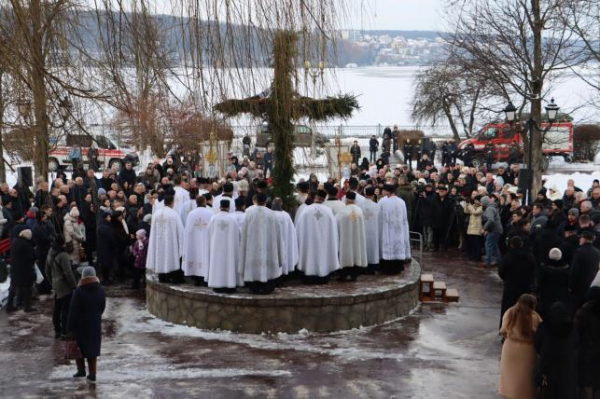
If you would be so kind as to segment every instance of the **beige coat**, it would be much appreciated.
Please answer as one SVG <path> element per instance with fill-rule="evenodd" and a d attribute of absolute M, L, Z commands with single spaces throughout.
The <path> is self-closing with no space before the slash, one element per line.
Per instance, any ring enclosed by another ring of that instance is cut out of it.
<path fill-rule="evenodd" d="M 469 221 L 467 231 L 467 235 L 475 235 L 479 236 L 482 235 L 482 231 L 483 225 L 482 221 L 483 207 L 481 206 L 476 207 L 471 204 L 466 204 L 465 214 L 469 214 Z"/>
<path fill-rule="evenodd" d="M 73 252 L 68 254 L 73 264 L 80 264 L 79 250 L 80 252 L 81 243 L 84 239 L 82 231 L 78 223 L 79 212 L 74 212 L 77 208 L 73 208 L 69 214 L 65 215 L 64 222 L 64 233 L 65 243 L 73 241 Z"/>
<path fill-rule="evenodd" d="M 506 339 L 502 348 L 499 394 L 506 398 L 523 399 L 533 399 L 537 397 L 537 390 L 534 384 L 534 376 L 536 365 L 537 357 L 533 342 L 533 333 L 531 339 L 526 339 L 520 335 L 517 326 L 513 326 L 511 330 L 507 330 L 507 322 L 509 314 L 514 311 L 514 306 L 506 311 L 503 317 L 500 333 Z M 535 332 L 542 321 L 540 316 L 533 311 L 531 331 Z"/>

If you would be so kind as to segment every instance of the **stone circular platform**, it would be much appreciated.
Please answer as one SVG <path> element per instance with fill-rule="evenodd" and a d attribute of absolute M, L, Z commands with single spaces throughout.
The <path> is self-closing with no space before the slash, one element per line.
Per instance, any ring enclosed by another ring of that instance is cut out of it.
<path fill-rule="evenodd" d="M 400 276 L 360 276 L 357 282 L 339 282 L 332 279 L 328 285 L 318 286 L 309 286 L 292 283 L 279 288 L 271 295 L 263 296 L 251 295 L 244 287 L 235 294 L 218 294 L 206 287 L 196 287 L 189 284 L 175 285 L 159 283 L 156 275 L 149 273 L 147 277 L 147 305 L 150 313 L 166 321 L 206 329 L 218 329 L 246 333 L 279 332 L 296 333 L 303 329 L 313 332 L 329 332 L 376 325 L 407 315 L 418 305 L 418 282 L 421 271 L 419 264 L 413 261 Z"/>

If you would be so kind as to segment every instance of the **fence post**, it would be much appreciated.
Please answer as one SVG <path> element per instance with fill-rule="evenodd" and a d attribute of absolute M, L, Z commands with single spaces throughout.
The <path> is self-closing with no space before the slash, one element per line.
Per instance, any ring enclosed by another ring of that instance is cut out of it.
<path fill-rule="evenodd" d="M 378 137 L 381 136 L 381 126 L 380 122 L 377 126 L 377 135 Z"/>

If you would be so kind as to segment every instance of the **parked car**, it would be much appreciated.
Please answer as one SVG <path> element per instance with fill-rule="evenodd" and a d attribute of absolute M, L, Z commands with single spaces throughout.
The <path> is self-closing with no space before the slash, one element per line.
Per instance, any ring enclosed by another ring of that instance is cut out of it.
<path fill-rule="evenodd" d="M 310 127 L 303 125 L 294 125 L 294 146 L 299 147 L 310 147 L 312 143 L 311 138 L 313 132 Z M 258 127 L 255 147 L 266 147 L 271 144 L 273 140 L 269 125 L 267 124 L 263 124 Z M 314 134 L 315 144 L 321 146 L 329 142 L 329 139 L 324 135 L 315 131 Z"/>
<path fill-rule="evenodd" d="M 139 157 L 133 149 L 128 147 L 119 147 L 109 138 L 103 135 L 92 136 L 87 134 L 68 134 L 57 142 L 51 143 L 51 150 L 48 155 L 49 159 L 48 164 L 50 171 L 54 171 L 65 168 L 72 163 L 69 156 L 71 149 L 75 146 L 81 147 L 82 162 L 88 164 L 87 152 L 93 145 L 98 151 L 98 164 L 101 169 L 110 168 L 114 166 L 121 167 L 124 159 L 131 160 L 135 167 L 139 162 Z"/>

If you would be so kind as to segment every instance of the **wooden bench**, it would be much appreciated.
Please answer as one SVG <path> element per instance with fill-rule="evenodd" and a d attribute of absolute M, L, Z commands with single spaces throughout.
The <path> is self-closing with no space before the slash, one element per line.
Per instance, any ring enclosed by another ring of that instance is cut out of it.
<path fill-rule="evenodd" d="M 439 298 L 440 296 L 443 301 L 445 299 L 446 295 L 447 288 L 445 283 L 440 281 L 437 281 L 433 283 L 433 291 L 432 300 L 435 300 L 438 296 L 438 291 L 439 293 Z"/>
<path fill-rule="evenodd" d="M 434 292 L 434 280 L 432 274 L 422 274 L 420 278 L 419 294 L 419 298 L 421 302 L 430 301 L 435 299 Z"/>
<path fill-rule="evenodd" d="M 446 293 L 444 300 L 446 302 L 458 302 L 459 299 L 459 295 L 457 289 L 448 289 L 447 288 Z"/>

